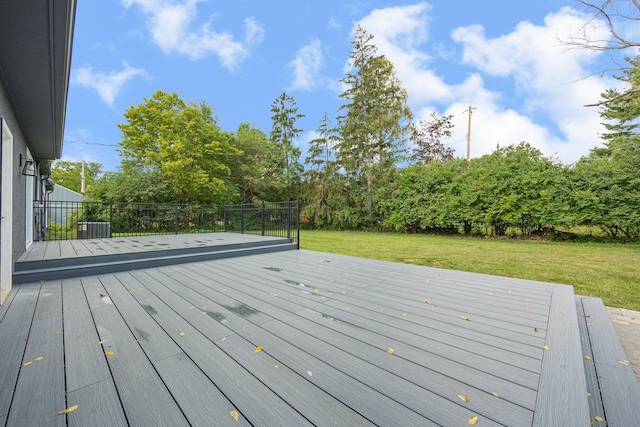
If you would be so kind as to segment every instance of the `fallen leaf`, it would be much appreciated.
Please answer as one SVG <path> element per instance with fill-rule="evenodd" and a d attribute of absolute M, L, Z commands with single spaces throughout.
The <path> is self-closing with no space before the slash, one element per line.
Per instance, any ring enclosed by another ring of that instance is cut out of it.
<path fill-rule="evenodd" d="M 237 411 L 233 410 L 229 412 L 231 413 L 230 414 L 232 418 L 236 421 L 238 421 L 239 417 L 239 415 Z"/>
<path fill-rule="evenodd" d="M 226 341 L 227 337 L 226 336 L 222 338 L 222 341 Z"/>
<path fill-rule="evenodd" d="M 468 401 L 468 397 L 465 395 L 455 395 L 464 402 L 467 402 Z"/>
<path fill-rule="evenodd" d="M 194 308 L 194 306 L 190 306 L 189 308 L 188 306 L 188 310 L 193 310 Z"/>
<path fill-rule="evenodd" d="M 546 345 L 542 348 L 545 350 L 549 350 L 549 346 Z"/>
<path fill-rule="evenodd" d="M 62 415 L 67 414 L 76 410 L 77 408 L 78 410 L 78 405 L 74 405 L 72 406 L 67 408 L 63 410 L 58 412 L 58 415 Z"/>
<path fill-rule="evenodd" d="M 497 397 L 499 397 L 498 393 L 494 391 L 495 392 L 490 393 L 494 396 Z"/>
<path fill-rule="evenodd" d="M 277 368 L 275 369 L 279 368 L 278 365 L 274 365 L 274 368 Z"/>
<path fill-rule="evenodd" d="M 591 360 L 591 356 L 590 355 L 586 355 L 583 357 L 587 360 Z"/>
<path fill-rule="evenodd" d="M 351 308 L 350 307 L 346 307 L 345 310 L 351 310 Z"/>
<path fill-rule="evenodd" d="M 534 332 L 539 332 L 539 329 L 538 328 L 534 328 Z"/>
<path fill-rule="evenodd" d="M 476 414 L 468 419 L 468 424 L 471 425 L 476 425 L 478 421 L 478 417 Z"/>
<path fill-rule="evenodd" d="M 589 392 L 587 392 L 587 397 L 591 397 L 593 395 Z"/>
<path fill-rule="evenodd" d="M 402 317 L 406 317 L 407 315 L 408 314 L 404 313 L 403 312 Z"/>
<path fill-rule="evenodd" d="M 263 347 L 261 346 L 257 346 L 253 351 L 254 354 L 263 351 Z"/>
<path fill-rule="evenodd" d="M 466 321 L 470 321 L 470 318 L 466 316 L 461 316 L 461 319 Z"/>
<path fill-rule="evenodd" d="M 100 293 L 100 297 L 107 297 L 108 295 L 104 293 Z"/>
<path fill-rule="evenodd" d="M 604 418 L 599 416 L 595 416 L 594 419 L 599 422 L 603 422 L 604 420 Z"/>
<path fill-rule="evenodd" d="M 183 362 L 184 360 L 181 356 L 179 359 L 178 357 L 178 362 Z"/>
<path fill-rule="evenodd" d="M 618 360 L 619 363 L 625 365 L 629 365 L 630 362 L 627 360 Z"/>
<path fill-rule="evenodd" d="M 105 351 L 105 354 L 108 355 L 113 355 L 116 353 L 113 350 L 109 349 Z"/>
<path fill-rule="evenodd" d="M 180 332 L 179 333 L 180 336 L 185 336 L 186 334 L 186 333 L 182 331 Z"/>
<path fill-rule="evenodd" d="M 394 352 L 393 348 L 389 347 L 387 351 L 388 354 L 393 354 Z"/>
<path fill-rule="evenodd" d="M 424 303 L 431 304 L 431 301 L 427 299 L 423 301 L 426 302 Z"/>
<path fill-rule="evenodd" d="M 40 361 L 44 359 L 46 357 L 42 356 L 40 356 L 36 358 L 35 357 L 34 361 Z"/>
<path fill-rule="evenodd" d="M 25 367 L 30 365 L 34 362 L 31 361 L 29 361 L 24 363 L 19 367 Z"/>
<path fill-rule="evenodd" d="M 109 339 L 106 339 L 99 341 L 98 344 L 101 345 L 109 341 Z"/>
<path fill-rule="evenodd" d="M 587 326 L 593 326 L 593 324 L 591 323 L 587 323 Z"/>
<path fill-rule="evenodd" d="M 144 289 L 145 288 L 141 287 L 137 289 L 140 291 L 143 291 Z"/>
<path fill-rule="evenodd" d="M 560 313 L 563 314 L 568 314 L 568 312 L 564 310 L 561 310 Z"/>
<path fill-rule="evenodd" d="M 590 424 L 593 425 L 595 424 L 595 421 L 592 419 L 590 419 Z"/>
<path fill-rule="evenodd" d="M 307 373 L 310 377 L 311 376 L 313 375 L 312 371 L 308 370 Z"/>

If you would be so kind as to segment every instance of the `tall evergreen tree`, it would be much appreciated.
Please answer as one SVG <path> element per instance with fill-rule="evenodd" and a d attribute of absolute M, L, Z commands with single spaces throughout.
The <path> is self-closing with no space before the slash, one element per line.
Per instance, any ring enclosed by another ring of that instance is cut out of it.
<path fill-rule="evenodd" d="M 379 192 L 390 179 L 396 164 L 405 157 L 405 138 L 410 126 L 412 114 L 407 102 L 408 95 L 396 76 L 393 64 L 383 55 L 379 54 L 377 48 L 373 43 L 373 36 L 358 25 L 349 61 L 350 69 L 341 81 L 347 88 L 340 96 L 346 102 L 340 109 L 345 112 L 339 119 L 339 127 L 338 160 L 350 181 L 349 192 L 352 204 L 348 210 L 348 223 L 362 225 L 375 226 L 379 223 L 378 206 Z M 353 213 L 359 211 L 361 219 L 353 218 Z"/>
<path fill-rule="evenodd" d="M 280 152 L 280 157 L 278 161 L 278 165 L 282 173 L 281 177 L 284 184 L 285 191 L 284 198 L 293 199 L 299 195 L 299 190 L 295 187 L 299 186 L 301 174 L 303 170 L 302 165 L 298 162 L 301 152 L 299 148 L 295 147 L 293 143 L 302 130 L 296 127 L 296 121 L 306 116 L 298 112 L 295 99 L 284 92 L 276 98 L 271 107 L 272 117 L 272 130 L 269 137 L 276 143 Z"/>

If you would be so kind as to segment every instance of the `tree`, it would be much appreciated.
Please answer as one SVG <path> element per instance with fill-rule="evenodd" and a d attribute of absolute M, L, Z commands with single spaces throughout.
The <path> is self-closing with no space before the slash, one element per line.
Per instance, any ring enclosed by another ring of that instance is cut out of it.
<path fill-rule="evenodd" d="M 270 137 L 278 146 L 279 154 L 278 165 L 281 171 L 281 178 L 284 183 L 284 198 L 290 199 L 294 199 L 298 196 L 299 192 L 296 187 L 299 186 L 301 174 L 303 170 L 302 166 L 299 162 L 299 158 L 301 154 L 300 149 L 294 146 L 293 143 L 302 130 L 296 127 L 296 122 L 305 115 L 298 113 L 298 109 L 294 98 L 283 92 L 272 104 L 271 108 L 272 116 L 272 129 Z"/>
<path fill-rule="evenodd" d="M 124 164 L 119 172 L 108 172 L 96 182 L 92 188 L 90 196 L 93 201 L 136 202 L 161 203 L 171 201 L 171 192 L 167 182 L 163 180 L 159 169 L 142 169 L 130 164 Z"/>
<path fill-rule="evenodd" d="M 444 145 L 441 139 L 452 137 L 454 126 L 452 122 L 453 115 L 438 116 L 435 112 L 432 112 L 430 121 L 422 120 L 416 126 L 412 126 L 411 133 L 409 138 L 412 144 L 412 149 L 411 160 L 425 164 L 432 161 L 443 161 L 452 160 L 454 155 L 454 150 Z"/>
<path fill-rule="evenodd" d="M 118 125 L 122 133 L 121 147 L 120 152 L 123 157 L 123 173 L 134 169 L 143 172 L 152 171 L 168 184 L 170 201 L 185 203 L 220 203 L 233 200 L 233 187 L 229 184 L 230 166 L 230 158 L 240 153 L 235 147 L 234 135 L 221 130 L 214 117 L 212 107 L 202 100 L 199 104 L 183 101 L 177 94 L 158 91 L 143 103 L 128 108 L 125 112 L 126 123 Z"/>
<path fill-rule="evenodd" d="M 637 54 L 637 50 L 640 46 L 640 41 L 629 38 L 638 34 L 633 30 L 640 19 L 640 2 L 636 0 L 600 0 L 596 1 L 576 0 L 579 5 L 589 14 L 589 19 L 578 32 L 571 35 L 563 42 L 571 48 L 590 50 L 596 52 L 621 52 L 630 50 Z M 587 106 L 599 106 L 604 105 L 614 100 L 636 95 L 640 92 L 640 87 L 632 86 L 620 93 L 616 97 L 606 98 L 600 102 L 586 105 Z M 598 37 L 593 35 L 593 28 L 600 28 L 604 24 L 607 29 L 610 37 Z M 616 69 L 624 72 L 630 68 L 624 66 Z M 603 74 L 612 70 L 603 70 Z M 630 28 L 625 28 L 626 24 Z"/>
<path fill-rule="evenodd" d="M 317 131 L 318 137 L 309 142 L 308 155 L 305 160 L 305 164 L 309 167 L 304 171 L 305 183 L 305 189 L 303 197 L 303 216 L 316 226 L 328 226 L 333 225 L 333 214 L 343 202 L 342 192 L 344 187 L 335 158 L 336 136 L 327 113 L 324 113 Z"/>
<path fill-rule="evenodd" d="M 279 157 L 278 146 L 261 130 L 253 127 L 247 123 L 240 123 L 236 135 L 236 147 L 242 151 L 241 155 L 235 156 L 235 161 L 232 167 L 232 180 L 239 190 L 241 203 L 250 203 L 267 200 L 281 200 L 275 196 L 282 192 L 282 183 L 279 179 L 279 174 L 276 167 Z"/>
<path fill-rule="evenodd" d="M 74 191 L 80 193 L 82 189 L 82 178 L 83 162 L 61 161 L 55 161 L 52 165 L 50 178 L 57 184 Z M 103 165 L 95 162 L 84 162 L 85 192 L 88 192 L 98 178 L 102 173 Z"/>
<path fill-rule="evenodd" d="M 373 37 L 358 25 L 349 61 L 350 69 L 341 81 L 347 88 L 340 96 L 347 102 L 340 109 L 345 112 L 339 119 L 338 161 L 350 181 L 351 206 L 347 206 L 343 216 L 348 215 L 350 223 L 357 222 L 361 225 L 374 226 L 379 223 L 378 206 L 380 193 L 391 179 L 396 164 L 403 159 L 405 148 L 405 137 L 408 131 L 412 114 L 407 102 L 408 95 L 396 76 L 393 64 L 383 55 L 378 54 L 376 46 L 372 43 Z M 356 222 L 353 216 L 354 210 L 359 211 L 361 217 Z"/>
<path fill-rule="evenodd" d="M 625 58 L 631 67 L 623 70 L 623 75 L 615 77 L 626 84 L 622 91 L 611 89 L 602 94 L 604 100 L 601 106 L 601 117 L 607 121 L 604 125 L 608 132 L 600 136 L 607 142 L 613 142 L 620 139 L 627 139 L 637 134 L 640 127 L 640 93 L 636 89 L 640 88 L 640 56 L 633 59 Z"/>

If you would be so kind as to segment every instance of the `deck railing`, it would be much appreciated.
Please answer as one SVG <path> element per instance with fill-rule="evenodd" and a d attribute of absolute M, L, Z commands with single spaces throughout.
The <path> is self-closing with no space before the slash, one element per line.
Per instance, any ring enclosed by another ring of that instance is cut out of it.
<path fill-rule="evenodd" d="M 41 216 L 46 216 L 48 227 L 42 233 L 43 240 L 62 240 L 92 238 L 102 238 L 149 235 L 202 233 L 215 232 L 231 232 L 288 238 L 293 242 L 299 244 L 299 201 L 254 203 L 250 204 L 216 205 L 203 205 L 171 203 L 142 203 L 49 201 L 43 206 L 38 206 Z"/>

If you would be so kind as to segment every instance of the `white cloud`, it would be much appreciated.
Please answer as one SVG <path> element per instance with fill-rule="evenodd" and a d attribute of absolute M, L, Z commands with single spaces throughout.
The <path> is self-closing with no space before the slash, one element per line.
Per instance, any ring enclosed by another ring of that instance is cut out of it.
<path fill-rule="evenodd" d="M 251 48 L 262 41 L 265 29 L 252 18 L 244 19 L 245 35 L 244 40 L 235 40 L 233 35 L 226 31 L 219 32 L 212 29 L 210 23 L 205 23 L 196 29 L 192 28 L 197 17 L 197 3 L 202 0 L 186 0 L 182 1 L 166 0 L 122 0 L 122 4 L 127 8 L 137 4 L 148 18 L 147 24 L 153 40 L 165 54 L 176 53 L 184 55 L 193 60 L 201 59 L 212 54 L 217 55 L 220 61 L 225 68 L 232 70 L 245 58 L 249 55 Z"/>
<path fill-rule="evenodd" d="M 461 66 L 471 67 L 472 72 L 461 82 L 446 82 L 437 72 L 434 61 L 427 50 L 430 5 L 425 2 L 412 5 L 375 10 L 357 23 L 374 35 L 374 42 L 381 52 L 394 63 L 398 76 L 409 93 L 409 99 L 417 118 L 426 118 L 436 105 L 441 105 L 444 114 L 454 114 L 455 135 L 450 142 L 456 147 L 458 157 L 466 155 L 467 116 L 465 112 L 469 105 L 476 107 L 472 120 L 472 156 L 479 156 L 493 151 L 497 144 L 504 146 L 525 140 L 549 156 L 556 154 L 565 162 L 575 161 L 599 143 L 598 135 L 602 130 L 598 110 L 582 106 L 598 100 L 601 92 L 614 85 L 614 81 L 585 76 L 592 73 L 594 53 L 577 50 L 570 50 L 557 41 L 574 29 L 584 25 L 588 18 L 574 10 L 564 8 L 547 16 L 542 26 L 522 21 L 509 33 L 496 38 L 487 38 L 482 27 L 478 25 L 463 27 L 453 30 L 452 37 L 462 48 Z M 492 89 L 487 88 L 482 75 L 492 76 Z M 432 49 L 435 53 L 441 47 L 437 46 Z M 595 34 L 602 38 L 606 34 Z"/>
<path fill-rule="evenodd" d="M 84 66 L 74 70 L 71 81 L 74 84 L 80 85 L 96 91 L 102 100 L 109 106 L 113 106 L 116 97 L 127 82 L 137 76 L 149 76 L 143 69 L 131 67 L 124 61 L 122 70 L 106 72 L 98 71 L 94 71 L 91 66 Z"/>
<path fill-rule="evenodd" d="M 295 59 L 288 64 L 293 70 L 294 77 L 290 89 L 293 90 L 313 90 L 317 88 L 319 81 L 323 80 L 320 73 L 324 66 L 324 60 L 321 43 L 319 39 L 313 39 L 310 43 L 298 50 Z"/>

